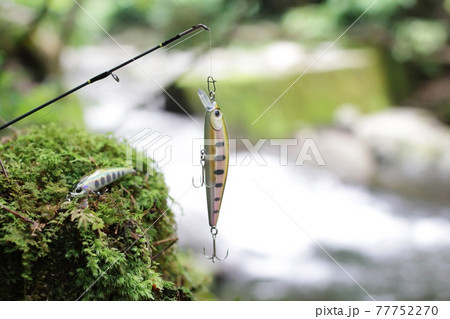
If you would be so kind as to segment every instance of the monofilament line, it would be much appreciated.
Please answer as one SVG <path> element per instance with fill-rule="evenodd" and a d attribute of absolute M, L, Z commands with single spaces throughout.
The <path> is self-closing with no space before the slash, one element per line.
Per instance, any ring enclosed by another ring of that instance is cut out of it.
<path fill-rule="evenodd" d="M 307 72 L 309 72 L 312 67 L 331 49 L 360 19 L 373 7 L 378 0 L 376 0 L 371 3 L 371 4 L 345 31 L 324 51 L 319 55 L 295 81 L 277 98 L 268 106 L 265 110 L 252 124 L 252 126 L 263 116 L 290 90 Z"/>
<path fill-rule="evenodd" d="M 210 76 L 214 77 L 213 76 L 213 66 L 212 59 L 213 61 L 212 56 L 212 30 L 209 31 L 210 43 L 210 51 L 209 49 L 210 53 Z"/>
<path fill-rule="evenodd" d="M 349 273 L 331 254 L 324 248 L 320 242 L 311 235 L 301 226 L 297 222 L 294 218 L 292 218 L 276 200 L 262 187 L 253 179 L 252 180 L 270 199 L 279 207 L 281 211 L 285 213 L 285 215 L 289 217 L 301 231 L 305 234 L 324 252 L 342 271 L 361 289 L 371 300 L 376 301 L 368 291 Z"/>

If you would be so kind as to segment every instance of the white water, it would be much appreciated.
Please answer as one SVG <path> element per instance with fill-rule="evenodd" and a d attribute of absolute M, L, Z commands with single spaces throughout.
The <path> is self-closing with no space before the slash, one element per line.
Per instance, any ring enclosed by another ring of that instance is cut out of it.
<path fill-rule="evenodd" d="M 200 176 L 199 155 L 192 147 L 192 138 L 201 138 L 203 128 L 187 117 L 160 111 L 130 111 L 117 132 L 118 136 L 128 137 L 143 128 L 149 128 L 171 136 L 171 162 L 162 168 L 171 193 L 177 204 L 172 207 L 176 215 L 179 244 L 184 249 L 192 250 L 198 257 L 198 264 L 206 270 L 230 275 L 238 283 L 255 280 L 287 283 L 291 286 L 317 285 L 324 286 L 337 279 L 348 285 L 356 285 L 340 266 L 359 282 L 358 275 L 365 271 L 358 265 L 337 265 L 327 254 L 329 249 L 350 251 L 374 260 L 397 260 L 401 265 L 404 252 L 415 251 L 419 252 L 449 246 L 450 223 L 441 216 L 449 216 L 450 210 L 444 207 L 429 205 L 414 208 L 414 204 L 400 198 L 390 201 L 391 197 L 371 192 L 365 188 L 344 184 L 322 169 L 305 166 L 281 166 L 278 157 L 267 153 L 261 154 L 268 166 L 259 166 L 253 161 L 248 165 L 240 165 L 249 153 L 245 152 L 235 153 L 237 165 L 230 167 L 218 228 L 217 246 L 219 257 L 224 256 L 227 248 L 230 252 L 227 261 L 213 264 L 202 256 L 202 246 L 211 252 L 211 240 L 207 218 L 205 190 L 192 187 L 191 178 Z M 277 298 L 281 292 L 256 289 L 252 294 L 257 298 Z M 194 118 L 201 124 L 202 118 Z"/>
<path fill-rule="evenodd" d="M 415 280 L 420 276 L 434 276 L 429 272 L 437 265 L 426 262 L 403 269 L 405 263 L 420 258 L 422 253 L 434 259 L 441 249 L 450 246 L 450 222 L 443 216 L 450 216 L 450 209 L 429 203 L 421 203 L 396 196 L 372 192 L 365 188 L 344 184 L 321 168 L 308 166 L 281 166 L 278 157 L 271 152 L 261 153 L 268 165 L 260 166 L 253 161 L 248 165 L 241 165 L 248 153 L 244 151 L 236 154 L 236 164 L 230 167 L 228 179 L 218 227 L 217 245 L 219 257 L 223 256 L 228 247 L 230 254 L 226 261 L 213 264 L 202 256 L 202 246 L 211 252 L 211 239 L 207 218 L 205 190 L 192 188 L 191 177 L 199 178 L 200 171 L 198 150 L 193 150 L 193 140 L 202 138 L 203 119 L 164 112 L 158 106 L 163 100 L 153 97 L 159 89 L 158 85 L 141 74 L 133 82 L 133 76 L 139 73 L 139 67 L 134 67 L 129 74 L 120 72 L 121 82 L 107 81 L 81 93 L 80 97 L 92 105 L 85 111 L 85 120 L 91 130 L 101 132 L 112 131 L 119 137 L 127 138 L 146 128 L 157 131 L 172 138 L 166 146 L 170 146 L 171 161 L 162 168 L 172 197 L 177 201 L 172 210 L 176 213 L 179 241 L 181 248 L 191 250 L 198 256 L 198 267 L 221 274 L 227 278 L 228 286 L 245 287 L 245 283 L 258 282 L 242 295 L 258 299 L 285 298 L 288 291 L 312 286 L 325 291 L 330 283 L 338 282 L 346 287 L 353 287 L 362 299 L 369 299 L 349 275 L 362 284 L 371 295 L 383 298 L 418 298 L 433 292 L 438 299 L 450 296 L 448 288 L 424 287 L 423 282 Z M 75 84 L 115 64 L 111 60 L 99 65 L 76 66 L 79 70 L 77 79 L 70 79 L 70 84 Z M 374 267 L 338 259 L 334 261 L 329 257 L 336 251 L 348 251 L 374 262 Z M 446 274 L 450 266 L 437 261 L 439 268 L 435 275 Z M 189 55 L 179 55 L 175 60 L 189 61 Z M 161 79 L 163 72 L 155 70 L 162 84 L 167 82 Z M 440 276 L 439 281 L 446 283 L 449 278 Z M 397 282 L 399 287 L 392 287 L 392 277 Z M 384 271 L 373 271 L 379 265 Z M 149 102 L 141 103 L 146 95 Z M 406 284 L 409 290 L 401 291 Z M 334 160 L 325 158 L 325 162 Z"/>

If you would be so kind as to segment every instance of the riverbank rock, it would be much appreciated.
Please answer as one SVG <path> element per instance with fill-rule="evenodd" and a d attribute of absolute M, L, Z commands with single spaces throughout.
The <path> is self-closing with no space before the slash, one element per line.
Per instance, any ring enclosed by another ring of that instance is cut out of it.
<path fill-rule="evenodd" d="M 322 155 L 326 164 L 324 168 L 332 172 L 343 181 L 359 184 L 378 186 L 421 198 L 432 198 L 447 201 L 450 193 L 450 130 L 447 126 L 440 122 L 430 113 L 422 109 L 399 107 L 389 109 L 368 115 L 361 115 L 357 109 L 347 105 L 338 110 L 335 115 L 335 127 L 310 131 L 303 130 L 297 135 L 300 140 L 308 137 L 313 139 Z"/>
<path fill-rule="evenodd" d="M 377 161 L 377 183 L 416 195 L 427 195 L 444 199 L 448 199 L 450 192 L 450 129 L 433 117 L 431 113 L 421 109 L 407 108 L 394 108 L 378 113 L 363 117 L 354 124 L 352 130 L 355 136 L 365 141 L 372 150 Z"/>
<path fill-rule="evenodd" d="M 321 169 L 325 169 L 331 171 L 340 179 L 345 182 L 354 184 L 369 185 L 372 181 L 376 167 L 375 159 L 372 151 L 365 141 L 347 131 L 332 129 L 326 129 L 317 131 L 309 130 L 303 130 L 297 136 L 298 142 L 298 146 L 302 147 L 307 139 L 312 139 L 324 162 L 324 165 L 320 165 L 313 153 L 309 154 L 314 161 L 309 161 L 304 163 L 311 164 Z M 302 152 L 299 149 L 298 153 Z"/>

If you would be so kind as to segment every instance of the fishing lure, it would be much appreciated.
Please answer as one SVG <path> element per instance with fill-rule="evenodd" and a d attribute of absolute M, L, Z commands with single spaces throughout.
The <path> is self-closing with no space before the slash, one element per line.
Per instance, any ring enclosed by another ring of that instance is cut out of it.
<path fill-rule="evenodd" d="M 225 123 L 223 115 L 217 103 L 215 102 L 215 80 L 210 76 L 208 80 L 209 98 L 206 93 L 199 89 L 198 94 L 206 110 L 204 132 L 204 148 L 201 153 L 202 175 L 201 185 L 196 187 L 200 187 L 205 184 L 206 188 L 208 215 L 210 230 L 213 241 L 213 251 L 212 256 L 208 257 L 205 252 L 205 248 L 203 248 L 203 252 L 206 258 L 213 260 L 211 261 L 227 259 L 228 253 L 228 249 L 225 257 L 221 259 L 217 257 L 215 241 L 218 231 L 216 227 L 218 220 L 227 177 L 229 161 L 229 142 Z M 209 87 L 212 82 L 214 89 L 211 91 Z"/>
<path fill-rule="evenodd" d="M 98 169 L 84 176 L 78 183 L 75 188 L 74 192 L 70 192 L 70 196 L 75 197 L 83 196 L 91 192 L 96 192 L 103 187 L 110 184 L 120 178 L 126 175 L 131 174 L 136 172 L 133 168 L 125 167 L 117 167 L 113 168 Z"/>

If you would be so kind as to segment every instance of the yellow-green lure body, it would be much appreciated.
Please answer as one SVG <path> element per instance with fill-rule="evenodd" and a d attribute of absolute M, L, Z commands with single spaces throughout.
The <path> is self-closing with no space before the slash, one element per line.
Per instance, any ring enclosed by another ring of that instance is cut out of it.
<path fill-rule="evenodd" d="M 207 95 L 202 90 L 198 90 L 199 96 L 206 110 L 205 119 L 204 135 L 205 149 L 205 160 L 204 164 L 207 201 L 209 225 L 214 228 L 217 224 L 226 182 L 228 172 L 229 160 L 229 144 L 227 131 L 223 115 L 218 105 L 215 101 L 211 101 Z"/>
<path fill-rule="evenodd" d="M 103 187 L 110 184 L 120 178 L 126 175 L 131 174 L 136 172 L 133 168 L 125 167 L 116 167 L 112 168 L 98 169 L 84 176 L 78 183 L 75 188 L 74 192 L 70 192 L 70 196 L 75 197 L 83 196 L 91 192 L 96 192 Z"/>
<path fill-rule="evenodd" d="M 228 250 L 224 258 L 218 258 L 216 252 L 216 244 L 215 242 L 218 231 L 216 227 L 218 220 L 227 177 L 229 162 L 229 142 L 225 122 L 221 111 L 214 99 L 215 84 L 214 91 L 210 91 L 210 98 L 202 90 L 198 90 L 198 94 L 206 110 L 204 133 L 204 141 L 205 147 L 202 156 L 202 161 L 204 173 L 203 183 L 206 187 L 208 214 L 210 229 L 213 241 L 213 251 L 211 256 L 207 256 L 204 247 L 203 252 L 206 258 L 210 259 L 213 261 L 226 259 L 228 255 Z M 215 83 L 214 78 L 208 77 L 208 84 Z"/>

